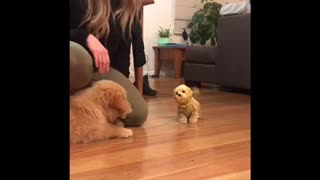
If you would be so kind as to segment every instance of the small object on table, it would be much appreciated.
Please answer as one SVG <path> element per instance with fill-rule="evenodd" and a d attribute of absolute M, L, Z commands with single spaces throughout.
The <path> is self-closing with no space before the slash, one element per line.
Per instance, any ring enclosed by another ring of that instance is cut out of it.
<path fill-rule="evenodd" d="M 185 41 L 186 44 L 188 44 L 187 39 L 188 41 L 188 35 L 184 27 L 183 29 L 182 36 Z"/>

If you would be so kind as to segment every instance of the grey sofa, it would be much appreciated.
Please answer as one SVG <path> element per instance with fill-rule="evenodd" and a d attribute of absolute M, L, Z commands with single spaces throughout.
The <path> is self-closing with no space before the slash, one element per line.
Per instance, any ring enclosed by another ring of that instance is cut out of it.
<path fill-rule="evenodd" d="M 217 84 L 229 88 L 233 88 L 251 90 L 250 76 L 251 48 L 251 14 L 241 14 L 239 15 L 219 16 L 218 29 L 217 46 L 214 47 L 210 46 L 199 46 L 197 45 L 189 47 L 186 50 L 184 68 L 184 79 L 187 85 L 191 82 L 203 82 Z"/>

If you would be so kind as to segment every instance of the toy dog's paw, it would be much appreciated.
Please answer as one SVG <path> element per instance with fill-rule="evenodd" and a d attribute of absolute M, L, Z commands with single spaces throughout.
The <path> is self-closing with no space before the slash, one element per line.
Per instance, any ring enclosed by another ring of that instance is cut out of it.
<path fill-rule="evenodd" d="M 179 120 L 179 122 L 185 124 L 189 122 L 186 120 Z"/>
<path fill-rule="evenodd" d="M 197 123 L 199 118 L 201 117 L 198 115 L 194 115 L 192 116 L 191 116 L 189 120 L 191 124 L 192 123 Z"/>
<path fill-rule="evenodd" d="M 178 121 L 181 123 L 185 123 L 183 124 L 188 123 L 187 117 L 183 116 L 181 117 L 179 117 Z"/>
<path fill-rule="evenodd" d="M 190 119 L 190 123 L 193 124 L 197 123 L 198 121 L 198 119 Z"/>

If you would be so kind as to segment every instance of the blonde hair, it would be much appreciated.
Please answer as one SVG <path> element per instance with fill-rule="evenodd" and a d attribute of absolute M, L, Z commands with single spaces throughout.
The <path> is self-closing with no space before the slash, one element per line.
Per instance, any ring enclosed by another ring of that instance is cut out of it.
<path fill-rule="evenodd" d="M 116 11 L 116 13 L 113 12 L 111 6 L 111 0 L 86 0 L 87 4 L 87 10 L 85 16 L 81 25 L 86 24 L 89 31 L 92 34 L 98 39 L 103 38 L 107 38 L 110 32 L 110 17 L 112 17 L 113 21 L 118 20 L 122 30 L 123 35 L 125 36 L 126 30 L 128 27 L 128 35 L 130 39 L 132 36 L 132 28 L 136 20 L 138 21 L 139 13 L 142 6 L 142 0 L 120 0 L 120 9 Z"/>

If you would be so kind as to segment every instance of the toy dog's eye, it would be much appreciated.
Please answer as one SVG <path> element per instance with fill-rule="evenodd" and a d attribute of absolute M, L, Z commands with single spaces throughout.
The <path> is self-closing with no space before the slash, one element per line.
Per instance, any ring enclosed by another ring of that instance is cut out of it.
<path fill-rule="evenodd" d="M 183 93 L 185 93 L 184 89 L 182 92 Z"/>
<path fill-rule="evenodd" d="M 177 95 L 178 95 L 178 92 L 174 93 Z"/>

